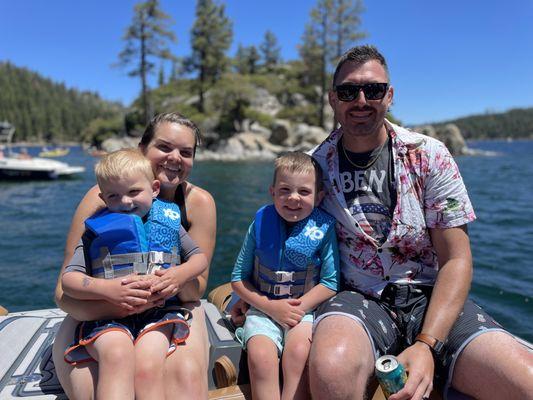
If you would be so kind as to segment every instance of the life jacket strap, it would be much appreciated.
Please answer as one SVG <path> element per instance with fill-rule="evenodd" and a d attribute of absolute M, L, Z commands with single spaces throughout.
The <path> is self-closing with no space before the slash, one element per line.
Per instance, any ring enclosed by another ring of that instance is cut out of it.
<path fill-rule="evenodd" d="M 270 284 L 264 281 L 260 281 L 258 289 L 262 292 L 273 295 L 277 297 L 286 296 L 293 297 L 297 298 L 304 294 L 304 285 L 297 285 L 275 284 Z"/>
<path fill-rule="evenodd" d="M 309 281 L 314 282 L 315 280 L 315 272 L 316 268 L 312 265 L 308 266 L 307 270 L 303 271 L 273 271 L 268 268 L 267 267 L 256 262 L 255 266 L 258 270 L 258 272 L 264 276 L 269 280 L 273 282 L 280 283 L 293 282 L 301 280 Z"/>
<path fill-rule="evenodd" d="M 173 266 L 180 264 L 180 257 L 177 253 L 177 248 L 173 249 L 172 253 L 167 253 L 159 251 L 119 254 L 111 255 L 107 248 L 101 248 L 101 257 L 92 262 L 93 269 L 100 268 L 104 268 L 104 279 L 112 279 L 118 276 L 123 276 L 134 272 L 140 274 L 148 274 L 159 268 L 156 267 L 165 264 L 169 264 Z M 131 268 L 121 268 L 119 275 L 113 266 L 132 264 Z"/>

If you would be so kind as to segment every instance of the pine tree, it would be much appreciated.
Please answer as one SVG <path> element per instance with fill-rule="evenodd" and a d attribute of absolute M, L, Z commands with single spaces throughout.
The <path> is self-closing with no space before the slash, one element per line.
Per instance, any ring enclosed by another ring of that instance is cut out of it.
<path fill-rule="evenodd" d="M 366 37 L 366 33 L 359 31 L 361 24 L 361 15 L 364 11 L 362 0 L 334 0 L 333 21 L 331 34 L 332 38 L 335 42 L 335 52 L 331 54 L 333 56 L 331 61 L 336 65 L 337 60 L 353 43 Z"/>
<path fill-rule="evenodd" d="M 160 87 L 165 85 L 165 75 L 163 63 L 162 65 L 161 63 L 158 75 L 158 86 Z"/>
<path fill-rule="evenodd" d="M 324 127 L 324 113 L 325 99 L 328 89 L 329 73 L 333 64 L 343 53 L 348 45 L 366 36 L 364 33 L 358 31 L 361 24 L 360 14 L 364 11 L 362 0 L 319 0 L 316 6 L 311 12 L 311 22 L 307 25 L 303 38 L 303 43 L 300 48 L 300 54 L 306 67 L 306 79 L 319 86 L 319 109 L 317 110 L 318 122 L 320 126 Z"/>
<path fill-rule="evenodd" d="M 270 72 L 279 64 L 281 60 L 280 55 L 280 48 L 278 45 L 277 39 L 273 32 L 268 29 L 265 33 L 264 40 L 260 46 L 260 51 L 262 55 L 263 60 L 263 64 L 266 70 Z"/>
<path fill-rule="evenodd" d="M 257 71 L 258 63 L 260 59 L 260 56 L 255 46 L 246 47 L 239 45 L 234 61 L 235 68 L 238 73 L 243 74 L 255 74 Z"/>
<path fill-rule="evenodd" d="M 149 74 L 154 73 L 155 63 L 150 59 L 155 58 L 172 60 L 173 57 L 168 46 L 169 42 L 175 42 L 175 35 L 167 27 L 170 22 L 170 17 L 160 9 L 159 0 L 149 0 L 144 2 L 136 4 L 134 8 L 134 15 L 132 23 L 128 28 L 123 38 L 126 42 L 126 46 L 123 51 L 119 54 L 119 61 L 118 65 L 125 67 L 130 65 L 133 67 L 129 72 L 129 76 L 139 76 L 141 80 L 142 94 L 141 101 L 145 123 L 150 118 L 149 91 L 147 80 Z"/>
<path fill-rule="evenodd" d="M 225 53 L 231 44 L 233 34 L 231 21 L 225 15 L 225 6 L 216 4 L 213 0 L 198 0 L 196 11 L 196 18 L 191 35 L 191 40 L 192 54 L 187 63 L 189 70 L 198 72 L 197 83 L 197 88 L 199 97 L 198 108 L 199 112 L 204 112 L 205 93 L 208 86 L 215 83 L 226 69 L 228 65 L 228 60 Z"/>

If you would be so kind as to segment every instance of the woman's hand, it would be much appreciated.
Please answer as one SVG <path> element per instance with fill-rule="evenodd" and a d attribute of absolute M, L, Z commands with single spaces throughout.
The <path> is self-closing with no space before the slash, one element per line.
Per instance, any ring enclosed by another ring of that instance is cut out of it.
<path fill-rule="evenodd" d="M 105 286 L 103 293 L 106 300 L 113 304 L 117 305 L 129 311 L 135 311 L 135 308 L 147 304 L 151 293 L 150 289 L 152 284 L 151 280 L 143 279 L 143 277 L 136 275 L 131 275 L 123 279 L 115 278 L 117 279 L 104 280 Z"/>

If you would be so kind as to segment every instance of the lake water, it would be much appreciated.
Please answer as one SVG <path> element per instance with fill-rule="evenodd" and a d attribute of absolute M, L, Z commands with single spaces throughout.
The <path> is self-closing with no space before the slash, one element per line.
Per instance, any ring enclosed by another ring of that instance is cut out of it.
<path fill-rule="evenodd" d="M 470 147 L 499 152 L 494 156 L 470 156 L 457 159 L 472 200 L 478 219 L 469 225 L 475 269 L 472 297 L 510 331 L 533 343 L 533 180 L 533 141 L 492 142 L 471 142 Z M 79 179 L 42 182 L 0 183 L 0 304 L 11 311 L 16 311 L 54 307 L 53 292 L 61 263 L 65 237 L 77 203 L 94 181 L 92 169 L 97 160 L 85 154 L 78 148 L 72 148 L 70 154 L 62 159 L 72 164 L 85 166 L 88 171 Z M 229 280 L 232 266 L 247 227 L 257 208 L 269 200 L 267 189 L 271 179 L 272 163 L 243 162 L 235 163 L 197 162 L 191 181 L 213 193 L 218 209 L 218 228 L 217 245 L 211 269 L 209 289 Z M 30 154 L 36 154 L 39 149 L 30 149 Z"/>

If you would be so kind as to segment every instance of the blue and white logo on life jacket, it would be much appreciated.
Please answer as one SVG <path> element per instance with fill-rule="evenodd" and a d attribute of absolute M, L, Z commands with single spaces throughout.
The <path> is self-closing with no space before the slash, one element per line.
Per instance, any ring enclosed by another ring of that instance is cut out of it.
<path fill-rule="evenodd" d="M 256 261 L 254 271 L 254 283 L 258 289 L 264 293 L 273 297 L 298 297 L 317 284 L 322 261 L 320 257 L 320 252 L 326 232 L 335 222 L 334 218 L 322 210 L 317 208 L 306 218 L 296 223 L 287 234 L 287 224 L 279 215 L 272 204 L 262 208 L 256 213 L 255 224 L 256 248 Z"/>
<path fill-rule="evenodd" d="M 171 265 L 179 264 L 180 244 L 179 232 L 181 223 L 179 207 L 173 203 L 155 199 L 153 203 L 145 224 L 138 215 L 118 213 L 113 213 L 106 209 L 85 220 L 86 232 L 84 236 L 85 249 L 91 265 L 91 275 L 108 279 L 129 274 L 133 272 L 148 273 L 160 267 L 167 268 Z"/>

